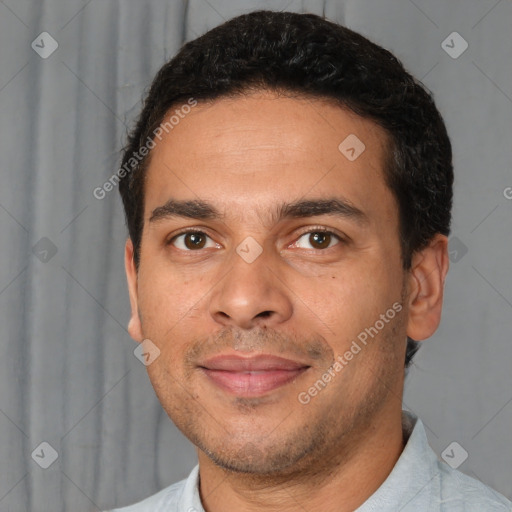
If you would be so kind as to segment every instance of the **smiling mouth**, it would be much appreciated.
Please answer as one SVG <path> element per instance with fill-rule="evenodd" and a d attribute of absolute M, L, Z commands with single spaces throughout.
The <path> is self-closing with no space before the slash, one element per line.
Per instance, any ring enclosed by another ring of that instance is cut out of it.
<path fill-rule="evenodd" d="M 238 396 L 249 397 L 260 396 L 275 390 L 293 381 L 310 368 L 309 365 L 283 358 L 269 355 L 260 355 L 253 357 L 241 357 L 237 355 L 224 355 L 212 358 L 199 367 L 212 383 L 231 394 Z"/>

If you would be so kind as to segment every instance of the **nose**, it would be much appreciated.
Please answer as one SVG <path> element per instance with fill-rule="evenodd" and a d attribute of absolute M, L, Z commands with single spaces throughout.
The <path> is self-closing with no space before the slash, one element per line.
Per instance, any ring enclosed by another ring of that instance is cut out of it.
<path fill-rule="evenodd" d="M 210 305 L 210 314 L 216 322 L 225 326 L 234 326 L 245 329 L 268 326 L 273 327 L 288 320 L 292 314 L 293 306 L 291 299 L 292 292 L 288 288 L 279 275 L 278 258 L 268 250 L 263 250 L 259 256 L 253 261 L 246 259 L 234 250 L 232 256 L 226 263 L 225 276 L 212 291 Z"/>

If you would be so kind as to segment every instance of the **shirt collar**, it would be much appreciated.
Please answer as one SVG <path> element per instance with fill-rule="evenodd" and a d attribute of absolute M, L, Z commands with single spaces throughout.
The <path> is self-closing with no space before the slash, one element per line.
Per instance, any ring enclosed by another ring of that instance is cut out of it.
<path fill-rule="evenodd" d="M 438 474 L 436 462 L 438 458 L 430 447 L 422 421 L 412 413 L 404 410 L 402 414 L 402 429 L 406 445 L 391 472 L 381 486 L 354 512 L 376 512 L 404 510 L 410 502 L 418 500 L 424 503 L 430 503 L 432 490 L 431 482 Z"/>

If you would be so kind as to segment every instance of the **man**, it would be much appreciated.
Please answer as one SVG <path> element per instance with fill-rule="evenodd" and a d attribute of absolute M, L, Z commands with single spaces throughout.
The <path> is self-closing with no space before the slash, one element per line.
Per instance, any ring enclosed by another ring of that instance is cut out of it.
<path fill-rule="evenodd" d="M 440 321 L 445 277 L 448 270 L 447 238 L 450 228 L 453 177 L 450 140 L 430 94 L 388 52 L 354 32 L 314 15 L 261 11 L 235 18 L 187 44 L 156 76 L 135 129 L 130 136 L 118 177 L 130 235 L 124 253 L 131 306 L 130 335 L 143 346 L 149 377 L 162 406 L 181 431 L 197 446 L 199 463 L 188 478 L 123 511 L 237 512 L 256 511 L 511 511 L 512 505 L 505 497 L 438 460 L 428 443 L 421 420 L 402 409 L 404 374 L 418 342 L 432 336 Z"/>

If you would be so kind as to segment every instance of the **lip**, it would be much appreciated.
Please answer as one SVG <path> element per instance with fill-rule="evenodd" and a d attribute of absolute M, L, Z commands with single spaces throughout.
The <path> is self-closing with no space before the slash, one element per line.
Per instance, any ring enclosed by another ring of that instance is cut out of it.
<path fill-rule="evenodd" d="M 249 357 L 244 357 L 229 354 L 216 356 L 205 361 L 200 367 L 204 374 L 216 385 L 222 389 L 234 395 L 248 397 L 260 396 L 277 389 L 294 380 L 307 370 L 310 366 L 300 362 L 265 354 Z"/>

